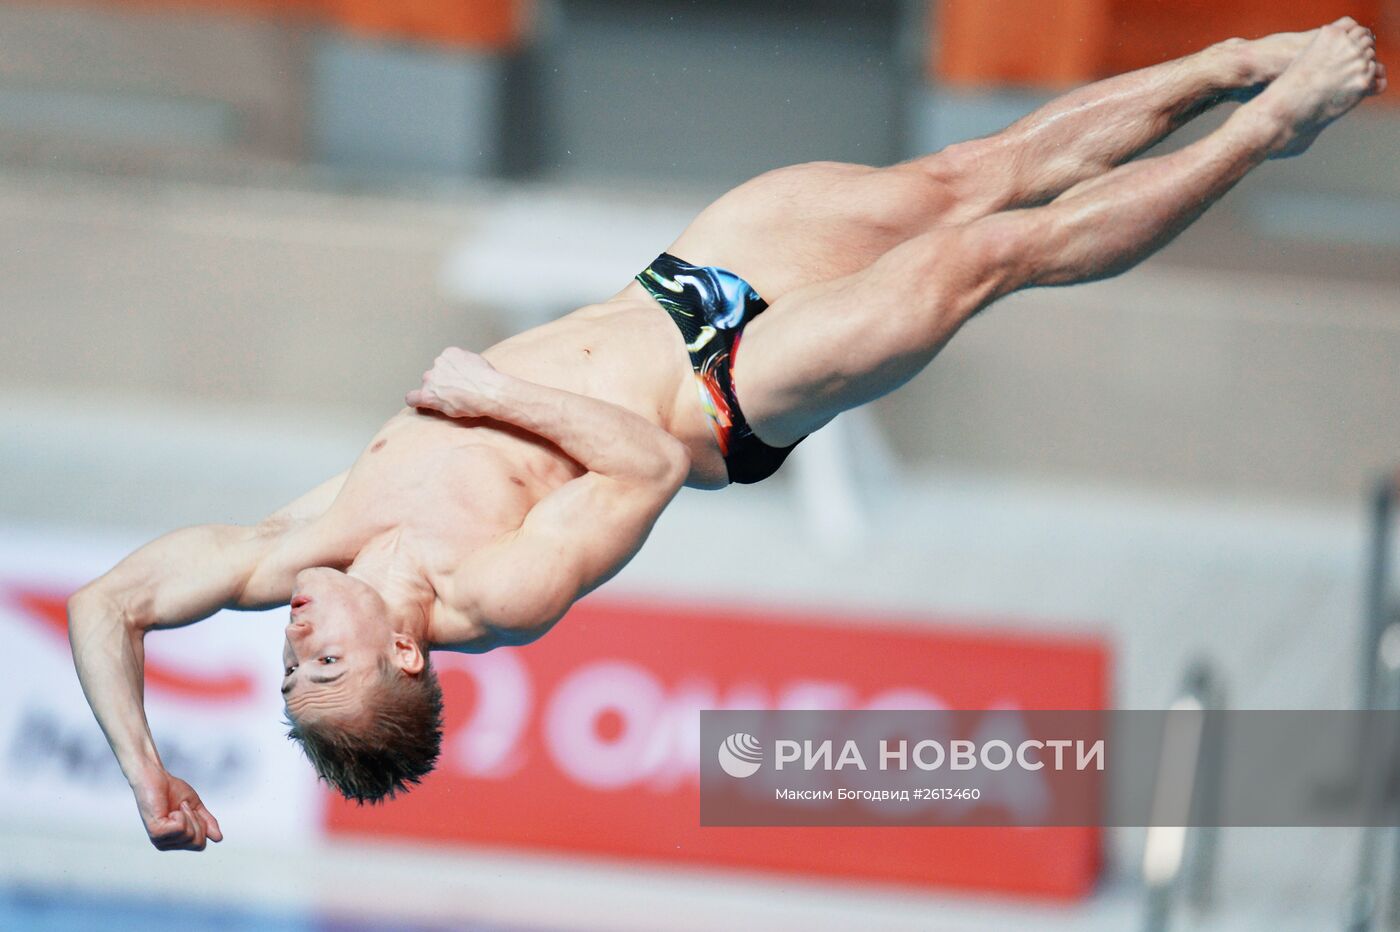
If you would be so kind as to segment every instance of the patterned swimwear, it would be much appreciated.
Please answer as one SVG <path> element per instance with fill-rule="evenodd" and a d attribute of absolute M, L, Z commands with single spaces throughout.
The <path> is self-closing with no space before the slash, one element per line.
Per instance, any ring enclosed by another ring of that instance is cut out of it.
<path fill-rule="evenodd" d="M 732 273 L 716 267 L 695 267 L 665 252 L 635 278 L 668 313 L 679 328 L 689 351 L 702 405 L 709 418 L 732 483 L 755 483 L 773 475 L 796 444 L 780 448 L 767 445 L 753 433 L 738 403 L 732 374 L 744 325 L 767 308 L 767 304 L 747 282 Z"/>

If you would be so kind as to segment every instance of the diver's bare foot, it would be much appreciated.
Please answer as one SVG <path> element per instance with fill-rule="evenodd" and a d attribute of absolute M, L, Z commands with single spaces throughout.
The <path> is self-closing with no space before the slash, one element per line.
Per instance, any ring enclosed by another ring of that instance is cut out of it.
<path fill-rule="evenodd" d="M 1354 107 L 1362 98 L 1383 88 L 1384 72 L 1375 59 L 1374 41 L 1369 32 L 1348 17 L 1320 29 L 1291 65 L 1246 109 L 1254 108 L 1277 123 L 1277 140 L 1269 149 L 1269 158 L 1283 158 L 1302 154 L 1325 127 Z"/>
<path fill-rule="evenodd" d="M 1278 33 L 1254 40 L 1238 39 L 1226 40 L 1206 51 L 1224 60 L 1230 88 L 1226 96 L 1242 102 L 1255 96 L 1286 70 L 1316 35 L 1317 29 L 1304 32 Z"/>

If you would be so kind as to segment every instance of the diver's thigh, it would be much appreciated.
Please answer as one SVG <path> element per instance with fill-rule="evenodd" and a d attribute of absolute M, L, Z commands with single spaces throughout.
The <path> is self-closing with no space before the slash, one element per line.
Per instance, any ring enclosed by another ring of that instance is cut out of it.
<path fill-rule="evenodd" d="M 793 291 L 748 323 L 733 362 L 733 379 L 739 404 L 756 434 L 767 443 L 783 447 L 818 428 L 842 411 L 868 402 L 900 387 L 927 365 L 987 295 L 984 271 L 968 249 L 962 228 L 945 228 L 908 241 L 856 274 Z"/>
<path fill-rule="evenodd" d="M 903 167 L 880 169 L 841 163 L 807 163 L 767 173 L 727 193 L 699 215 L 667 251 L 694 265 L 723 267 L 745 279 L 771 305 L 800 288 L 849 276 L 871 265 L 892 248 L 936 225 L 948 205 L 946 193 L 926 174 Z"/>

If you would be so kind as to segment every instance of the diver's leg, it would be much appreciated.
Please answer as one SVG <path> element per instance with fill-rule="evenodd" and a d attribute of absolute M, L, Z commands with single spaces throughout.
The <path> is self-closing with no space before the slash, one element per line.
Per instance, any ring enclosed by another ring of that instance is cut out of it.
<path fill-rule="evenodd" d="M 923 368 L 966 320 L 1000 296 L 1022 288 L 1092 281 L 1120 274 L 1158 250 L 1265 159 L 1298 154 L 1327 125 L 1383 86 L 1383 70 L 1376 64 L 1373 43 L 1340 26 L 1324 27 L 1284 75 L 1209 136 L 1176 152 L 1122 166 L 1072 188 L 1047 206 L 998 213 L 964 225 L 937 228 L 896 247 L 867 269 L 841 279 L 796 289 L 748 325 L 733 374 L 739 401 L 757 435 L 771 445 L 785 445 L 814 430 L 839 413 L 892 391 Z"/>
<path fill-rule="evenodd" d="M 1054 99 L 997 134 L 955 145 L 912 162 L 957 189 L 965 220 L 996 211 L 1046 203 L 1074 185 L 1104 173 L 1144 151 L 1195 116 L 1226 99 L 1244 99 L 1281 74 L 1314 36 L 1315 32 L 1282 33 L 1255 40 L 1230 39 L 1189 56 L 1096 82 Z M 1362 29 L 1349 19 L 1338 23 L 1349 29 Z"/>

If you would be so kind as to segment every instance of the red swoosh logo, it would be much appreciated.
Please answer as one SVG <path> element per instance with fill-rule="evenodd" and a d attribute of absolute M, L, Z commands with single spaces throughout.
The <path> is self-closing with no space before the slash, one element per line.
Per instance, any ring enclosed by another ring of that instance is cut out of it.
<path fill-rule="evenodd" d="M 243 673 L 225 673 L 195 678 L 148 658 L 145 665 L 145 677 L 147 686 L 159 692 L 190 699 L 215 702 L 229 702 L 251 698 L 254 691 L 253 677 Z M 61 637 L 64 649 L 68 649 L 66 604 L 68 596 L 16 587 L 6 589 L 9 599 L 46 628 Z"/>

